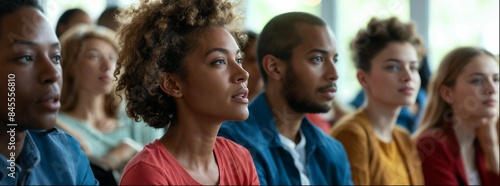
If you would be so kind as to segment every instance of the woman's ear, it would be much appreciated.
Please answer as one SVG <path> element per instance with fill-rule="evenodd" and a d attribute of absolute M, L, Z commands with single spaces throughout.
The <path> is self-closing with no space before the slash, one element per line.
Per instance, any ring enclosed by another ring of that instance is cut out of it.
<path fill-rule="evenodd" d="M 278 80 L 282 79 L 282 67 L 279 63 L 279 59 L 271 55 L 265 55 L 262 61 L 263 68 L 265 72 L 269 79 Z"/>
<path fill-rule="evenodd" d="M 441 85 L 439 89 L 439 93 L 442 99 L 449 104 L 453 104 L 454 102 L 454 98 L 452 90 L 448 86 L 442 85 Z"/>
<path fill-rule="evenodd" d="M 358 81 L 363 88 L 364 90 L 365 88 L 365 90 L 369 88 L 367 80 L 368 76 L 367 78 L 367 73 L 362 70 L 358 70 L 356 76 L 358 80 Z"/>
<path fill-rule="evenodd" d="M 166 93 L 172 97 L 174 97 L 178 98 L 182 97 L 182 93 L 175 78 L 173 74 L 164 72 L 162 72 L 160 76 L 159 85 L 162 90 Z"/>

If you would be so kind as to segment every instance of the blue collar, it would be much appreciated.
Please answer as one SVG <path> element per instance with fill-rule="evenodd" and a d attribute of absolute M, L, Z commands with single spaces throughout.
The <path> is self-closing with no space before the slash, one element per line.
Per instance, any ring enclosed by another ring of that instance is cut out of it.
<path fill-rule="evenodd" d="M 251 115 L 247 120 L 254 119 L 261 131 L 263 136 L 269 144 L 267 144 L 271 147 L 283 147 L 279 139 L 278 131 L 276 125 L 273 114 L 272 110 L 280 114 L 276 117 L 286 117 L 286 111 L 275 108 L 271 109 L 268 102 L 264 92 L 261 92 L 256 98 L 249 106 L 249 110 Z M 306 145 L 306 151 L 309 153 L 313 151 L 317 146 L 325 146 L 322 135 L 326 135 L 322 131 L 313 125 L 304 115 L 302 122 L 300 127 L 303 132 L 307 142 Z"/>

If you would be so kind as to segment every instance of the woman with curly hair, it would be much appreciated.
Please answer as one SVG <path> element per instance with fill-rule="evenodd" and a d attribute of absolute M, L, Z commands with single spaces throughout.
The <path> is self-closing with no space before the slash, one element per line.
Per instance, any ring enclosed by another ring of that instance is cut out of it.
<path fill-rule="evenodd" d="M 395 124 L 400 111 L 403 106 L 415 103 L 417 94 L 420 87 L 420 81 L 418 70 L 421 47 L 421 42 L 412 23 L 402 23 L 395 17 L 381 20 L 374 18 L 368 23 L 367 28 L 359 31 L 351 45 L 354 54 L 355 64 L 358 69 L 357 78 L 366 93 L 367 103 L 365 107 L 341 119 L 334 127 L 331 132 L 331 136 L 342 142 L 347 152 L 351 165 L 353 181 L 356 185 L 384 185 L 388 184 L 409 185 L 416 185 L 424 183 L 420 162 L 414 145 L 411 140 L 408 132 Z"/>
<path fill-rule="evenodd" d="M 435 185 L 500 185 L 498 125 L 499 107 L 498 101 L 499 83 L 499 63 L 493 54 L 482 48 L 470 47 L 461 47 L 452 51 L 444 57 L 429 86 L 429 103 L 424 113 L 421 126 L 415 135 L 424 173 L 426 184 Z"/>
<path fill-rule="evenodd" d="M 127 101 L 127 114 L 136 120 L 143 120 L 153 128 L 167 128 L 166 133 L 159 139 L 149 144 L 128 163 L 124 171 L 120 184 L 177 185 L 236 185 L 259 184 L 252 158 L 247 150 L 233 142 L 216 136 L 223 120 L 245 120 L 248 116 L 248 90 L 246 86 L 249 74 L 241 67 L 243 55 L 229 30 L 237 18 L 233 10 L 235 4 L 228 0 L 164 0 L 162 1 L 143 1 L 138 5 L 121 11 L 120 16 L 122 25 L 119 36 L 122 50 L 119 54 L 115 75 L 120 75 L 117 90 L 123 91 Z"/>

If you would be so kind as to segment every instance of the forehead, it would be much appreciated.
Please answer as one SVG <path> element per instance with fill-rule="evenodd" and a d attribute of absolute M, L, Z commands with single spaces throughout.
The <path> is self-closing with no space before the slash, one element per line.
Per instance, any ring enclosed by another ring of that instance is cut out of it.
<path fill-rule="evenodd" d="M 231 34 L 224 28 L 220 27 L 210 27 L 205 30 L 204 30 L 202 34 L 198 35 L 197 40 L 197 44 L 195 48 L 195 50 L 197 50 L 201 52 L 205 52 L 214 48 L 225 48 L 229 50 L 233 49 L 235 50 L 239 49 L 235 40 Z"/>
<path fill-rule="evenodd" d="M 14 49 L 11 45 L 12 42 L 16 40 L 22 40 L 31 42 L 36 43 L 42 45 L 48 45 L 59 42 L 55 34 L 50 25 L 46 20 L 42 13 L 38 10 L 34 8 L 30 7 L 25 7 L 3 17 L 0 21 L 0 47 L 3 51 L 8 50 L 13 50 Z"/>
<path fill-rule="evenodd" d="M 306 49 L 315 48 L 319 48 L 324 49 L 328 51 L 337 51 L 336 44 L 336 40 L 334 35 L 332 31 L 328 27 L 319 25 L 314 25 L 303 23 L 299 23 L 294 26 L 298 35 L 301 39 L 301 42 L 297 46 L 297 48 Z"/>
<path fill-rule="evenodd" d="M 499 72 L 499 63 L 495 59 L 490 56 L 483 54 L 481 54 L 471 59 L 469 63 L 465 66 L 464 67 L 462 74 L 466 76 L 470 75 L 474 73 L 482 73 L 488 75 L 494 74 L 498 74 Z"/>

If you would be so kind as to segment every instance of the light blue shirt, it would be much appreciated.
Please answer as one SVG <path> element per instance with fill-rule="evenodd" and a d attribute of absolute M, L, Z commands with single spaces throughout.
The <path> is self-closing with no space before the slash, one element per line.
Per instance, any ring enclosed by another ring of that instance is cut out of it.
<path fill-rule="evenodd" d="M 89 164 L 87 157 L 81 149 L 78 141 L 64 132 L 56 128 L 52 128 L 54 129 L 37 131 L 33 130 L 27 130 L 22 151 L 16 162 L 14 174 L 8 174 L 12 172 L 6 167 L 10 167 L 9 156 L 8 158 L 0 154 L 0 185 L 98 185 L 98 181 L 95 178 Z"/>

